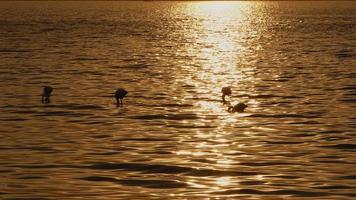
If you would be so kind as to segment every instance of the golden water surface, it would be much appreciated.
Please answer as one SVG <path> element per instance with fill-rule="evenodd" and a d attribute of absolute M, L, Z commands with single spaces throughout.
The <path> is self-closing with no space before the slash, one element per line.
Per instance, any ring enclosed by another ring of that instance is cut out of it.
<path fill-rule="evenodd" d="M 356 87 L 356 2 L 142 2 L 0 2 L 0 199 L 164 199 L 200 199 L 204 198 L 239 199 L 356 199 L 356 164 L 355 149 L 356 107 L 355 103 Z M 229 113 L 221 100 L 220 89 L 225 86 L 231 86 L 234 94 L 228 99 L 232 105 L 242 101 L 248 105 L 245 113 Z M 129 92 L 122 107 L 116 108 L 113 92 L 119 87 L 123 87 Z M 54 89 L 50 104 L 40 104 L 43 85 L 51 85 Z"/>

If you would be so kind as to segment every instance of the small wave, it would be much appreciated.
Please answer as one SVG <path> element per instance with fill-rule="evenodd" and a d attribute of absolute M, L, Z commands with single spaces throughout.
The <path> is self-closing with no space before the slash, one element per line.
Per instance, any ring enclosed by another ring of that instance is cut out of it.
<path fill-rule="evenodd" d="M 94 138 L 100 139 L 103 138 L 108 138 L 112 137 L 112 135 L 108 135 L 102 134 L 104 135 L 95 135 L 91 137 Z"/>
<path fill-rule="evenodd" d="M 301 99 L 305 97 L 295 96 L 281 96 L 282 99 Z"/>
<path fill-rule="evenodd" d="M 122 152 L 105 152 L 103 153 L 88 153 L 87 155 L 102 156 L 107 156 L 120 154 Z"/>
<path fill-rule="evenodd" d="M 321 123 L 316 121 L 311 120 L 309 121 L 294 122 L 290 122 L 287 124 L 321 124 Z"/>
<path fill-rule="evenodd" d="M 204 128 L 216 128 L 217 126 L 201 125 L 167 125 L 167 127 L 169 127 L 181 129 L 192 129 L 199 128 L 197 129 Z"/>
<path fill-rule="evenodd" d="M 24 176 L 22 177 L 17 178 L 19 179 L 43 179 L 46 177 L 38 176 Z"/>
<path fill-rule="evenodd" d="M 99 163 L 88 166 L 88 168 L 102 170 L 117 170 L 138 171 L 148 173 L 153 173 L 176 174 L 184 174 L 192 176 L 247 176 L 256 175 L 259 173 L 248 171 L 225 171 L 206 169 L 199 169 L 187 167 L 156 164 L 129 163 Z"/>
<path fill-rule="evenodd" d="M 137 60 L 133 58 L 126 58 L 121 61 L 128 62 L 133 62 Z"/>
<path fill-rule="evenodd" d="M 54 28 L 44 28 L 40 30 L 39 29 L 39 33 L 45 33 L 57 30 Z"/>
<path fill-rule="evenodd" d="M 101 125 L 108 124 L 107 122 L 99 121 L 88 121 L 85 119 L 83 120 L 70 120 L 70 122 L 74 122 L 75 123 L 77 122 L 90 125 Z M 92 118 L 91 116 L 90 118 Z"/>
<path fill-rule="evenodd" d="M 324 192 L 315 192 L 296 190 L 283 190 L 265 191 L 253 189 L 235 189 L 233 190 L 229 190 L 218 192 L 213 193 L 216 194 L 224 195 L 241 194 L 250 194 L 269 195 L 289 195 L 303 197 L 311 197 L 326 196 L 331 194 Z"/>
<path fill-rule="evenodd" d="M 11 111 L 11 113 L 22 114 L 29 114 L 38 113 L 38 111 L 34 110 L 15 110 Z"/>
<path fill-rule="evenodd" d="M 356 180 L 356 174 L 355 175 L 351 175 L 341 176 L 337 178 L 344 179 Z"/>
<path fill-rule="evenodd" d="M 90 57 L 78 57 L 71 59 L 74 61 L 95 61 L 100 60 L 98 58 Z"/>
<path fill-rule="evenodd" d="M 266 79 L 262 81 L 273 82 L 287 82 L 291 80 L 292 79 L 279 78 L 281 79 Z"/>
<path fill-rule="evenodd" d="M 315 136 L 315 134 L 305 133 L 298 133 L 300 134 L 295 134 L 291 135 L 291 137 L 295 137 L 299 138 L 304 137 L 311 137 Z M 299 143 L 298 141 L 297 143 Z"/>
<path fill-rule="evenodd" d="M 118 181 L 118 179 L 110 177 L 96 176 L 91 176 L 87 177 L 80 178 L 78 179 L 89 181 L 99 182 L 103 181 L 110 182 L 114 182 Z"/>
<path fill-rule="evenodd" d="M 352 98 L 354 97 L 350 95 L 349 96 L 348 98 L 345 94 L 344 98 L 340 99 L 339 101 L 346 103 L 350 103 L 354 104 L 356 102 L 356 98 Z"/>
<path fill-rule="evenodd" d="M 150 173 L 158 173 L 177 174 L 187 172 L 192 168 L 176 166 L 160 165 L 157 164 L 153 165 L 137 163 L 98 163 L 87 167 L 92 169 L 107 170 L 121 170 L 134 171 L 138 171 Z"/>
<path fill-rule="evenodd" d="M 112 68 L 130 68 L 128 69 L 132 68 L 134 69 L 147 68 L 151 66 L 150 64 L 146 64 L 142 63 L 140 64 L 129 64 L 122 66 L 112 66 Z"/>
<path fill-rule="evenodd" d="M 32 151 L 36 151 L 46 153 L 56 153 L 60 152 L 59 150 L 51 148 L 52 147 L 43 147 L 39 146 L 36 146 L 32 147 L 16 147 L 11 149 L 23 150 Z"/>
<path fill-rule="evenodd" d="M 297 179 L 302 178 L 298 176 L 284 175 L 279 175 L 275 176 L 268 176 L 274 178 L 286 179 L 290 180 L 291 179 Z"/>
<path fill-rule="evenodd" d="M 299 164 L 294 163 L 282 162 L 247 162 L 243 163 L 239 163 L 239 165 L 248 166 L 274 166 L 278 165 L 276 166 L 285 165 L 291 165 L 289 166 L 294 165 L 292 166 L 297 165 L 301 165 L 305 166 L 304 165 L 299 163 Z"/>
<path fill-rule="evenodd" d="M 21 168 L 30 169 L 52 169 L 69 168 L 79 168 L 78 166 L 72 165 L 68 165 L 52 164 L 45 164 L 47 165 L 39 164 L 26 164 L 24 165 L 12 165 L 11 167 Z"/>
<path fill-rule="evenodd" d="M 322 146 L 320 147 L 327 148 L 339 149 L 350 150 L 356 150 L 356 145 L 354 144 L 338 144 L 336 145 Z"/>
<path fill-rule="evenodd" d="M 188 104 L 162 104 L 158 106 L 162 107 L 191 107 L 194 105 Z"/>
<path fill-rule="evenodd" d="M 63 116 L 74 117 L 78 117 L 91 116 L 92 114 L 77 113 L 66 111 L 51 111 L 47 112 L 39 112 L 41 113 L 34 115 L 37 116 Z"/>
<path fill-rule="evenodd" d="M 188 184 L 181 182 L 176 181 L 160 180 L 153 180 L 135 179 L 133 180 L 127 179 L 123 180 L 120 180 L 120 183 L 125 185 L 134 186 L 138 186 L 150 188 L 180 188 L 187 187 L 188 185 Z"/>
<path fill-rule="evenodd" d="M 299 142 L 285 141 L 263 141 L 266 142 L 268 144 L 302 144 L 305 142 Z"/>
<path fill-rule="evenodd" d="M 354 57 L 356 54 L 350 51 L 345 51 L 343 52 L 339 52 L 335 54 L 336 57 L 341 59 L 350 58 Z"/>
<path fill-rule="evenodd" d="M 179 114 L 163 115 L 157 114 L 159 115 L 148 115 L 132 116 L 129 118 L 134 119 L 151 120 L 155 120 L 159 119 L 166 120 L 186 120 L 199 119 L 199 117 L 197 115 L 193 114 Z"/>
<path fill-rule="evenodd" d="M 248 97 L 251 98 L 258 99 L 273 98 L 280 98 L 281 96 L 274 95 L 268 94 L 264 94 L 260 95 L 252 95 Z"/>
<path fill-rule="evenodd" d="M 346 79 L 347 78 L 356 78 L 356 73 L 351 72 L 347 72 L 349 73 L 344 75 Z"/>
<path fill-rule="evenodd" d="M 10 173 L 15 172 L 15 170 L 0 170 L 0 173 L 8 173 L 6 174 Z M 4 163 L 1 164 L 4 165 Z"/>
<path fill-rule="evenodd" d="M 171 139 L 157 138 L 122 138 L 120 139 L 116 139 L 112 141 L 172 141 Z"/>
<path fill-rule="evenodd" d="M 27 198 L 8 198 L 5 200 L 54 200 L 52 199 L 38 197 L 33 198 L 29 197 L 25 197 Z"/>
<path fill-rule="evenodd" d="M 248 117 L 266 118 L 314 118 L 314 116 L 309 116 L 297 114 L 273 114 L 269 115 L 265 114 L 253 114 L 246 117 Z"/>
<path fill-rule="evenodd" d="M 315 161 L 313 162 L 322 163 L 328 163 L 343 164 L 352 164 L 346 161 L 338 160 L 321 160 L 319 161 Z"/>
<path fill-rule="evenodd" d="M 242 181 L 238 183 L 241 185 L 251 185 L 253 186 L 258 185 L 262 185 L 266 183 L 265 181 Z"/>
<path fill-rule="evenodd" d="M 97 71 L 81 71 L 79 72 L 80 71 L 76 72 L 76 74 L 87 75 L 102 76 L 106 75 L 105 74 L 101 72 Z"/>
<path fill-rule="evenodd" d="M 184 88 L 191 88 L 192 89 L 196 87 L 197 86 L 191 85 L 186 84 L 186 85 L 181 86 Z"/>
<path fill-rule="evenodd" d="M 324 131 L 321 131 L 321 133 L 326 134 L 339 134 L 344 133 L 344 131 L 338 130 L 328 130 Z"/>
<path fill-rule="evenodd" d="M 323 189 L 327 190 L 334 189 L 352 189 L 353 187 L 342 185 L 329 185 L 325 186 L 313 187 L 316 189 Z"/>
<path fill-rule="evenodd" d="M 26 121 L 30 119 L 20 118 L 6 118 L 4 119 L 0 119 L 3 121 Z"/>
<path fill-rule="evenodd" d="M 355 92 L 356 90 L 356 85 L 348 85 L 339 89 L 342 90 L 343 90 Z"/>
<path fill-rule="evenodd" d="M 91 109 L 102 110 L 105 108 L 102 106 L 90 104 L 65 104 L 63 105 L 53 105 L 52 107 L 52 105 L 49 107 L 63 108 L 77 110 L 89 110 Z"/>
<path fill-rule="evenodd" d="M 23 53 L 35 51 L 35 49 L 9 49 L 3 48 L 5 49 L 0 49 L 0 53 Z"/>
<path fill-rule="evenodd" d="M 199 158 L 193 159 L 195 158 L 191 159 L 191 161 L 195 162 L 204 163 L 214 164 L 216 162 L 208 159 Z"/>
<path fill-rule="evenodd" d="M 176 181 L 166 180 L 148 179 L 118 179 L 110 177 L 96 176 L 90 176 L 88 177 L 79 178 L 82 180 L 97 182 L 109 182 L 116 183 L 124 185 L 133 186 L 137 186 L 149 188 L 180 188 L 189 186 L 185 183 Z"/>
<path fill-rule="evenodd" d="M 145 151 L 141 153 L 143 154 L 158 155 L 167 155 L 172 154 L 172 152 L 160 150 L 155 150 L 153 151 Z"/>

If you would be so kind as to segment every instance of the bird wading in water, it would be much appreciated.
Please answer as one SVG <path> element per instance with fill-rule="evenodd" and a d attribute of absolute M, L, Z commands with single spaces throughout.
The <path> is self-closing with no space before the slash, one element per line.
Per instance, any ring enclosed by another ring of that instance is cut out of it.
<path fill-rule="evenodd" d="M 121 88 L 118 88 L 115 93 L 115 97 L 117 102 L 117 107 L 120 107 L 118 106 L 123 105 L 123 99 L 128 93 L 125 89 Z"/>
<path fill-rule="evenodd" d="M 53 88 L 49 86 L 44 86 L 43 90 L 42 99 L 42 103 L 46 104 L 49 103 L 50 103 L 50 97 L 53 90 Z"/>

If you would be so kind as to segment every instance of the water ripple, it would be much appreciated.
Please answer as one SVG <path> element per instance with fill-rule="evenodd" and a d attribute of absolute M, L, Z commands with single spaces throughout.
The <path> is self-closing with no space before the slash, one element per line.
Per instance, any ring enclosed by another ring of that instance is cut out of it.
<path fill-rule="evenodd" d="M 131 163 L 98 163 L 87 167 L 91 169 L 106 170 L 120 170 L 135 171 L 147 173 L 153 173 L 176 174 L 185 174 L 191 176 L 246 176 L 257 175 L 257 172 L 245 171 L 237 172 L 239 171 L 225 171 L 205 169 L 197 169 L 188 167 L 176 166 L 167 165 L 153 164 Z"/>
<path fill-rule="evenodd" d="M 88 181 L 101 182 L 109 182 L 116 183 L 124 185 L 133 186 L 137 186 L 151 188 L 158 188 L 162 189 L 167 188 L 178 188 L 187 187 L 188 185 L 184 183 L 176 181 L 160 180 L 155 180 L 149 179 L 151 180 L 143 179 L 118 179 L 110 177 L 96 176 L 88 176 L 90 177 L 86 177 L 80 178 L 80 179 Z"/>

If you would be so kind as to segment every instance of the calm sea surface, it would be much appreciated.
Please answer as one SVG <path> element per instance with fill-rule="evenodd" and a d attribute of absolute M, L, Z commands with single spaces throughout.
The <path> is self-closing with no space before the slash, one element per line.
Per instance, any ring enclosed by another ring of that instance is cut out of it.
<path fill-rule="evenodd" d="M 0 2 L 0 199 L 200 199 L 204 198 L 241 199 L 356 199 L 356 2 L 143 2 Z M 242 101 L 249 106 L 244 113 L 227 113 L 227 105 L 222 104 L 220 91 L 223 86 L 231 86 L 234 94 L 229 98 L 231 105 Z M 129 92 L 121 108 L 116 108 L 113 94 L 117 87 L 125 87 Z M 41 92 L 44 85 L 51 85 L 54 89 L 51 104 L 41 104 Z"/>

